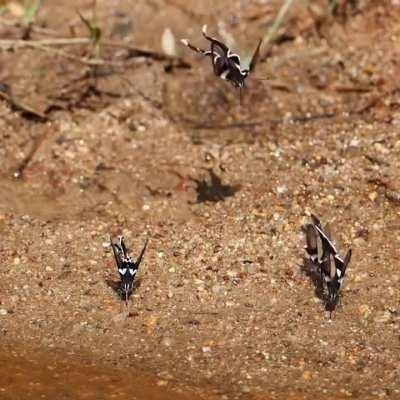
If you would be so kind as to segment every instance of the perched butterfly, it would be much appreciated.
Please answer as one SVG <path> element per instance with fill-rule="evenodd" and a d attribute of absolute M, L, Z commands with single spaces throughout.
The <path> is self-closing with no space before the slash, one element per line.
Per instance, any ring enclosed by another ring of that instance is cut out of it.
<path fill-rule="evenodd" d="M 311 214 L 312 224 L 306 225 L 306 242 L 307 240 L 306 252 L 311 260 L 319 269 L 323 280 L 326 285 L 328 292 L 328 303 L 330 309 L 334 308 L 337 302 L 339 296 L 339 292 L 345 276 L 346 270 L 351 258 L 352 252 L 349 248 L 344 260 L 339 254 L 335 244 L 331 237 L 329 226 L 322 227 L 320 220 L 316 216 Z"/>
<path fill-rule="evenodd" d="M 139 266 L 141 262 L 147 246 L 148 240 L 147 239 L 141 252 L 139 256 L 135 262 L 131 256 L 128 253 L 125 245 L 123 236 L 118 236 L 118 243 L 113 242 L 110 237 L 111 248 L 112 247 L 120 278 L 119 292 L 121 296 L 127 304 L 129 298 L 133 291 L 133 285 Z"/>
<path fill-rule="evenodd" d="M 213 68 L 215 75 L 220 77 L 221 79 L 229 81 L 233 86 L 241 90 L 245 85 L 245 80 L 249 73 L 253 71 L 258 60 L 262 41 L 260 40 L 251 60 L 248 68 L 242 68 L 239 55 L 232 52 L 225 44 L 218 40 L 207 35 L 207 27 L 205 24 L 202 30 L 204 38 L 210 42 L 210 50 L 204 50 L 190 44 L 187 39 L 182 39 L 181 42 L 192 50 L 203 55 L 211 57 Z"/>

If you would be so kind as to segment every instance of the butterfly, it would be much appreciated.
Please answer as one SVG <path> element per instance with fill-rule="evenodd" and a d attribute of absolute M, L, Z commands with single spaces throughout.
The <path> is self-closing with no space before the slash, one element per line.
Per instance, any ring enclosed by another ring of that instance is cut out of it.
<path fill-rule="evenodd" d="M 207 35 L 207 27 L 205 24 L 202 29 L 203 35 L 210 43 L 210 50 L 204 50 L 193 45 L 186 39 L 181 39 L 181 42 L 192 50 L 205 56 L 210 56 L 211 58 L 213 69 L 216 76 L 231 83 L 232 85 L 240 90 L 245 87 L 245 80 L 247 77 L 254 69 L 259 57 L 262 40 L 260 40 L 252 57 L 248 68 L 243 68 L 241 65 L 241 61 L 239 56 L 231 51 L 225 44 L 218 40 Z"/>
<path fill-rule="evenodd" d="M 141 253 L 135 262 L 129 254 L 125 245 L 123 236 L 118 236 L 118 243 L 113 242 L 112 238 L 110 236 L 110 242 L 113 252 L 117 266 L 120 277 L 119 290 L 118 290 L 120 294 L 122 299 L 124 299 L 126 304 L 127 304 L 129 298 L 133 291 L 133 286 L 136 275 L 146 249 L 148 242 L 147 238 Z"/>
<path fill-rule="evenodd" d="M 312 224 L 306 225 L 306 243 L 307 241 L 306 251 L 312 263 L 318 267 L 321 275 L 321 278 L 325 284 L 328 292 L 328 301 L 329 309 L 334 308 L 339 298 L 339 292 L 345 276 L 347 268 L 350 262 L 353 250 L 349 249 L 344 258 L 341 257 L 331 236 L 329 226 L 323 227 L 320 221 L 315 215 L 311 214 Z"/>

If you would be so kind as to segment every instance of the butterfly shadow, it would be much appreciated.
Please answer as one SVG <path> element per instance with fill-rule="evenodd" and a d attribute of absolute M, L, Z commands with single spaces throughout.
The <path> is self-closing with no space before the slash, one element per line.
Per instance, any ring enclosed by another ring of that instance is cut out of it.
<path fill-rule="evenodd" d="M 308 277 L 312 284 L 314 288 L 314 292 L 317 297 L 323 302 L 325 307 L 325 311 L 329 312 L 330 318 L 331 319 L 338 306 L 341 306 L 341 300 L 340 296 L 336 296 L 334 300 L 330 300 L 324 288 L 323 281 L 320 273 L 314 263 L 308 258 L 304 257 L 303 262 L 300 266 L 302 273 Z"/>
<path fill-rule="evenodd" d="M 106 279 L 105 278 L 105 282 L 107 286 L 111 288 L 114 292 L 121 300 L 125 300 L 125 297 L 120 288 L 121 282 L 120 280 Z M 139 278 L 133 282 L 133 290 L 132 295 L 141 285 L 141 279 Z"/>
<path fill-rule="evenodd" d="M 314 288 L 314 293 L 318 298 L 326 303 L 326 296 L 325 296 L 323 283 L 321 275 L 312 261 L 305 257 L 303 257 L 303 261 L 300 267 L 302 273 L 308 277 Z"/>
<path fill-rule="evenodd" d="M 332 316 L 336 310 L 337 306 L 341 306 L 341 299 L 339 294 L 338 296 L 336 296 L 334 300 L 326 299 L 325 307 L 325 311 L 328 311 L 330 315 L 330 319 L 332 319 Z"/>
<path fill-rule="evenodd" d="M 233 196 L 240 188 L 240 185 L 227 185 L 223 184 L 221 178 L 217 175 L 216 175 L 212 169 L 208 169 L 209 177 L 202 180 L 200 180 L 193 178 L 192 179 L 196 185 L 195 192 L 196 190 L 197 197 L 195 203 L 213 202 L 217 202 L 225 200 L 225 198 Z"/>

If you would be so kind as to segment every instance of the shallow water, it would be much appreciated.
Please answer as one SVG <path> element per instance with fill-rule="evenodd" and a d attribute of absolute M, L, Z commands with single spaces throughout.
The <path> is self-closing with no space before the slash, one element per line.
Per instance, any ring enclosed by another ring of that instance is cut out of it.
<path fill-rule="evenodd" d="M 0 349 L 0 400 L 34 400 L 38 399 L 65 400 L 114 399 L 123 400 L 127 399 L 148 400 L 193 400 L 201 398 L 192 393 L 184 392 L 176 387 L 172 387 L 170 382 L 161 380 L 154 377 L 135 374 L 132 367 L 126 371 L 105 366 L 92 365 L 88 360 L 49 354 L 38 353 L 22 356 L 13 351 L 6 349 Z"/>

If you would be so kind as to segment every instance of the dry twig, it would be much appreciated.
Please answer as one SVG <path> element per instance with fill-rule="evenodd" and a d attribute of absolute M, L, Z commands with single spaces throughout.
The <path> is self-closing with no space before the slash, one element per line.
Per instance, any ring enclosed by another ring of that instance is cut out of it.
<path fill-rule="evenodd" d="M 92 66 L 107 65 L 122 66 L 123 63 L 114 62 L 101 59 L 89 59 L 72 55 L 58 48 L 54 49 L 53 47 L 67 46 L 86 45 L 92 43 L 90 38 L 77 37 L 79 38 L 57 38 L 37 40 L 28 40 L 14 39 L 0 40 L 0 49 L 9 50 L 13 50 L 21 48 L 32 48 L 54 53 L 66 58 L 88 65 Z M 143 57 L 152 59 L 158 61 L 164 61 L 175 62 L 179 67 L 189 68 L 190 64 L 180 58 L 173 57 L 156 51 L 140 48 L 113 41 L 103 40 L 101 44 L 105 47 L 109 47 L 125 49 L 130 53 L 130 57 Z"/>

